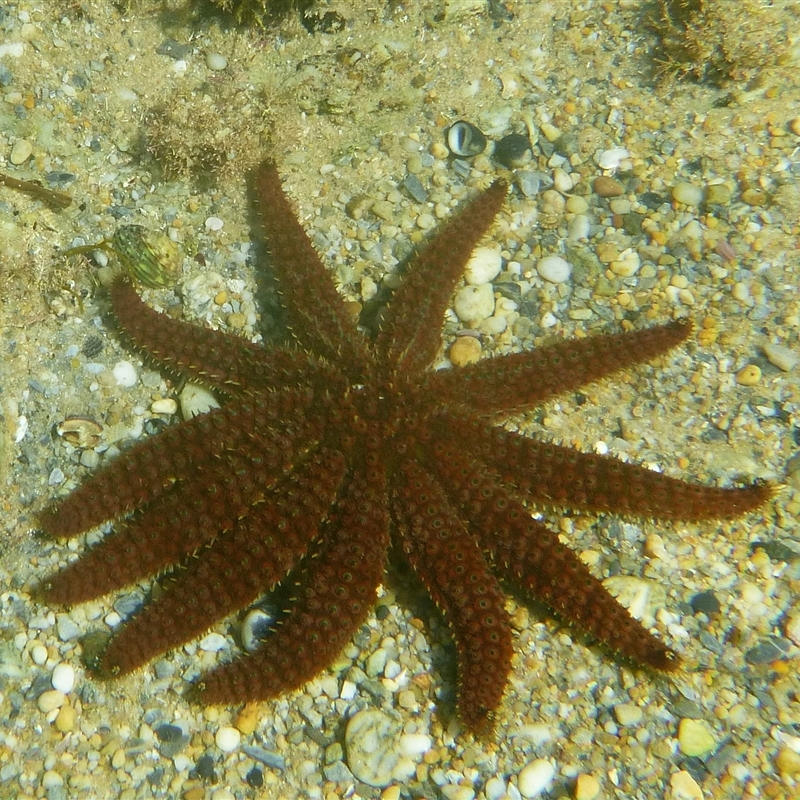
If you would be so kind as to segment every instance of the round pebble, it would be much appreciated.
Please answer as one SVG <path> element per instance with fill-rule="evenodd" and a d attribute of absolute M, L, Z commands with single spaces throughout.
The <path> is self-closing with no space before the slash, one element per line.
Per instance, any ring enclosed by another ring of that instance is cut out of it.
<path fill-rule="evenodd" d="M 675 201 L 691 206 L 697 206 L 701 204 L 703 200 L 704 192 L 702 187 L 686 182 L 680 182 L 673 187 L 672 196 Z"/>
<path fill-rule="evenodd" d="M 699 785 L 688 771 L 683 770 L 672 775 L 670 779 L 670 787 L 672 791 L 672 800 L 703 800 L 703 794 Z"/>
<path fill-rule="evenodd" d="M 356 713 L 348 722 L 345 734 L 346 755 L 347 765 L 356 778 L 367 785 L 380 788 L 387 787 L 390 783 L 407 779 L 414 771 L 413 761 L 401 753 L 399 746 L 402 725 L 399 715 L 391 715 L 379 709 L 369 708 Z"/>
<path fill-rule="evenodd" d="M 474 251 L 466 266 L 464 276 L 467 284 L 474 285 L 479 285 L 489 283 L 498 275 L 502 267 L 502 258 L 499 252 L 489 247 L 477 247 Z"/>
<path fill-rule="evenodd" d="M 637 252 L 631 248 L 627 248 L 620 254 L 619 258 L 612 261 L 609 265 L 610 270 L 615 274 L 621 277 L 631 277 L 637 273 L 641 266 L 641 259 Z"/>
<path fill-rule="evenodd" d="M 592 186 L 594 193 L 601 197 L 608 198 L 617 197 L 624 194 L 624 188 L 620 182 L 609 176 L 600 175 L 593 181 Z"/>
<path fill-rule="evenodd" d="M 37 706 L 41 712 L 47 713 L 61 707 L 65 703 L 66 697 L 64 693 L 55 689 L 43 692 L 37 699 Z"/>
<path fill-rule="evenodd" d="M 21 165 L 32 155 L 33 149 L 31 142 L 25 139 L 17 139 L 13 145 L 9 157 L 9 161 L 14 165 Z"/>
<path fill-rule="evenodd" d="M 56 729 L 62 733 L 68 733 L 74 729 L 76 718 L 76 712 L 74 707 L 70 705 L 65 705 L 61 707 L 54 723 Z"/>
<path fill-rule="evenodd" d="M 538 796 L 549 787 L 552 782 L 555 775 L 555 769 L 551 762 L 545 759 L 537 759 L 528 763 L 520 772 L 518 776 L 518 787 L 519 791 L 524 798 L 533 798 Z"/>
<path fill-rule="evenodd" d="M 681 753 L 689 757 L 702 757 L 716 749 L 717 743 L 716 738 L 706 722 L 701 720 L 685 718 L 680 721 L 678 729 L 678 742 Z"/>
<path fill-rule="evenodd" d="M 165 398 L 154 401 L 151 406 L 151 412 L 158 414 L 163 414 L 172 415 L 176 413 L 178 408 L 177 402 L 171 398 Z"/>
<path fill-rule="evenodd" d="M 643 718 L 643 713 L 642 708 L 632 703 L 621 703 L 614 707 L 614 713 L 618 723 L 623 726 L 634 726 L 640 724 Z"/>
<path fill-rule="evenodd" d="M 479 340 L 473 336 L 460 336 L 452 345 L 449 352 L 450 362 L 457 367 L 461 367 L 475 363 L 481 358 L 482 346 Z"/>
<path fill-rule="evenodd" d="M 757 365 L 749 364 L 739 371 L 736 375 L 736 383 L 743 386 L 752 386 L 756 385 L 760 382 L 762 375 L 761 369 Z"/>
<path fill-rule="evenodd" d="M 796 779 L 800 776 L 800 755 L 789 747 L 783 746 L 779 751 L 775 759 L 775 765 L 779 773 L 787 778 Z"/>
<path fill-rule="evenodd" d="M 31 650 L 31 657 L 34 663 L 41 666 L 47 661 L 48 655 L 47 648 L 41 644 L 36 644 Z"/>
<path fill-rule="evenodd" d="M 769 361 L 783 371 L 788 372 L 792 370 L 797 364 L 800 359 L 800 354 L 789 348 L 777 344 L 767 343 L 761 348 Z"/>
<path fill-rule="evenodd" d="M 576 800 L 594 800 L 599 796 L 601 788 L 600 782 L 594 775 L 586 774 L 581 774 L 576 779 L 574 796 Z"/>
<path fill-rule="evenodd" d="M 241 733 L 237 728 L 230 726 L 223 726 L 217 732 L 215 736 L 215 743 L 220 750 L 226 753 L 232 752 L 238 748 L 241 741 Z"/>
<path fill-rule="evenodd" d="M 709 186 L 706 191 L 706 202 L 711 205 L 728 205 L 732 198 L 732 192 L 730 188 L 727 184 L 721 183 L 719 184 L 713 184 Z"/>
<path fill-rule="evenodd" d="M 220 54 L 216 53 L 206 53 L 205 60 L 206 66 L 213 71 L 218 71 L 226 69 L 228 63 L 226 58 Z"/>
<path fill-rule="evenodd" d="M 54 689 L 67 694 L 74 688 L 75 682 L 75 673 L 73 667 L 67 663 L 60 663 L 54 669 L 51 678 L 51 683 Z"/>
<path fill-rule="evenodd" d="M 588 203 L 583 197 L 576 195 L 571 195 L 566 202 L 566 209 L 569 213 L 578 214 L 585 214 L 588 209 Z"/>
<path fill-rule="evenodd" d="M 463 286 L 456 294 L 454 301 L 454 309 L 456 314 L 462 322 L 473 325 L 493 315 L 495 304 L 493 290 L 491 284 L 483 284 L 477 286 L 471 285 Z"/>
<path fill-rule="evenodd" d="M 563 283 L 570 279 L 572 270 L 572 266 L 567 260 L 560 256 L 551 255 L 543 257 L 539 260 L 536 267 L 539 274 L 542 278 L 552 283 L 557 284 Z"/>
<path fill-rule="evenodd" d="M 127 388 L 135 386 L 138 379 L 138 375 L 134 366 L 129 361 L 120 361 L 113 367 L 112 374 L 114 379 L 118 385 Z"/>

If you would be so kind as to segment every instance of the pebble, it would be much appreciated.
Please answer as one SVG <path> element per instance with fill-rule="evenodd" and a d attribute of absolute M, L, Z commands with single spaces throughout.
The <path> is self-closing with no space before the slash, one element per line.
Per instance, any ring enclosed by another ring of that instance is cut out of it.
<path fill-rule="evenodd" d="M 555 769 L 552 763 L 545 759 L 537 759 L 528 763 L 519 773 L 517 784 L 519 791 L 524 798 L 532 798 L 536 797 L 549 788 L 555 776 Z"/>
<path fill-rule="evenodd" d="M 706 192 L 706 202 L 711 205 L 728 205 L 732 198 L 732 192 L 730 187 L 724 183 L 708 185 Z"/>
<path fill-rule="evenodd" d="M 670 779 L 670 786 L 672 793 L 671 800 L 703 800 L 703 794 L 701 789 L 696 781 L 688 771 L 684 770 L 673 774 Z"/>
<path fill-rule="evenodd" d="M 704 191 L 702 187 L 686 182 L 680 182 L 673 187 L 672 192 L 672 196 L 675 201 L 691 206 L 698 206 L 703 202 Z"/>
<path fill-rule="evenodd" d="M 228 63 L 226 58 L 220 54 L 210 52 L 206 53 L 205 60 L 206 66 L 213 71 L 220 71 L 226 69 Z"/>
<path fill-rule="evenodd" d="M 135 386 L 138 380 L 138 375 L 134 366 L 129 361 L 120 361 L 113 367 L 112 374 L 114 379 L 118 385 L 127 388 Z"/>
<path fill-rule="evenodd" d="M 784 744 L 779 751 L 775 759 L 775 765 L 779 773 L 783 776 L 796 780 L 800 775 L 800 754 Z"/>
<path fill-rule="evenodd" d="M 769 361 L 783 371 L 788 372 L 792 370 L 797 364 L 800 359 L 800 354 L 791 349 L 781 345 L 771 343 L 763 344 L 762 350 Z"/>
<path fill-rule="evenodd" d="M 681 752 L 685 755 L 691 757 L 702 757 L 716 749 L 717 743 L 716 738 L 706 722 L 702 720 L 685 718 L 680 721 L 678 729 L 678 741 Z"/>
<path fill-rule="evenodd" d="M 610 170 L 618 169 L 624 160 L 630 157 L 630 153 L 626 148 L 618 147 L 602 151 L 597 158 L 597 162 L 601 169 Z"/>
<path fill-rule="evenodd" d="M 589 207 L 587 201 L 583 197 L 576 195 L 571 195 L 566 202 L 566 211 L 570 213 L 581 215 L 586 213 Z"/>
<path fill-rule="evenodd" d="M 25 139 L 17 139 L 13 145 L 9 157 L 9 161 L 14 165 L 21 165 L 32 155 L 33 149 L 31 142 Z"/>
<path fill-rule="evenodd" d="M 241 733 L 237 728 L 230 726 L 223 726 L 217 732 L 215 736 L 215 743 L 220 750 L 226 753 L 232 752 L 239 747 L 241 740 Z"/>
<path fill-rule="evenodd" d="M 31 657 L 34 663 L 41 666 L 47 661 L 48 655 L 47 648 L 41 644 L 36 644 L 31 650 Z"/>
<path fill-rule="evenodd" d="M 62 662 L 54 668 L 51 678 L 51 683 L 54 689 L 67 694 L 74 688 L 75 682 L 75 673 L 73 668 L 69 663 Z"/>
<path fill-rule="evenodd" d="M 201 639 L 197 646 L 205 652 L 218 652 L 226 647 L 227 641 L 223 635 L 215 632 L 211 632 Z"/>
<path fill-rule="evenodd" d="M 347 765 L 357 780 L 374 787 L 383 788 L 395 781 L 404 782 L 415 772 L 413 761 L 402 753 L 398 746 L 402 727 L 400 715 L 391 715 L 384 711 L 372 707 L 356 713 L 349 721 L 345 733 L 346 757 Z"/>
<path fill-rule="evenodd" d="M 259 705 L 256 703 L 248 703 L 241 709 L 236 718 L 234 725 L 243 735 L 248 736 L 254 732 L 257 726 L 259 718 Z"/>
<path fill-rule="evenodd" d="M 76 711 L 74 707 L 70 705 L 63 705 L 60 709 L 54 723 L 56 729 L 62 733 L 68 733 L 74 729 L 76 718 Z"/>
<path fill-rule="evenodd" d="M 151 405 L 151 411 L 156 414 L 160 414 L 173 415 L 177 412 L 178 406 L 177 402 L 171 398 L 163 398 L 153 402 Z"/>
<path fill-rule="evenodd" d="M 224 221 L 220 218 L 216 216 L 209 216 L 205 221 L 205 226 L 208 231 L 213 232 L 217 232 L 221 230 L 224 226 Z"/>
<path fill-rule="evenodd" d="M 560 256 L 550 255 L 542 258 L 538 261 L 536 267 L 539 274 L 542 278 L 552 283 L 557 284 L 563 283 L 570 279 L 572 270 L 572 266 L 567 260 Z"/>
<path fill-rule="evenodd" d="M 502 257 L 498 251 L 488 247 L 476 247 L 467 263 L 464 274 L 466 283 L 470 285 L 479 285 L 489 283 L 498 275 L 502 267 Z"/>
<path fill-rule="evenodd" d="M 609 176 L 600 175 L 593 181 L 592 186 L 594 193 L 601 197 L 608 198 L 618 197 L 624 194 L 624 188 L 620 182 Z"/>
<path fill-rule="evenodd" d="M 66 702 L 66 695 L 61 691 L 53 689 L 43 692 L 37 699 L 37 706 L 42 713 L 47 713 L 61 707 Z"/>
<path fill-rule="evenodd" d="M 642 708 L 632 703 L 622 703 L 614 706 L 614 713 L 618 723 L 624 726 L 634 726 L 640 724 L 643 718 L 643 712 Z"/>
<path fill-rule="evenodd" d="M 757 365 L 749 364 L 736 373 L 736 383 L 743 386 L 752 386 L 756 385 L 761 381 L 762 375 L 761 369 Z"/>
<path fill-rule="evenodd" d="M 452 345 L 449 352 L 449 357 L 452 364 L 457 367 L 461 367 L 475 363 L 481 358 L 482 346 L 479 340 L 473 336 L 460 336 Z"/>
<path fill-rule="evenodd" d="M 638 253 L 631 248 L 627 248 L 620 254 L 619 258 L 612 261 L 609 265 L 610 270 L 615 274 L 621 277 L 631 277 L 637 273 L 641 266 L 641 259 Z"/>
<path fill-rule="evenodd" d="M 454 301 L 454 309 L 456 314 L 462 322 L 473 325 L 493 315 L 495 303 L 493 291 L 491 284 L 483 284 L 477 286 L 469 285 L 462 287 L 456 294 Z"/>
<path fill-rule="evenodd" d="M 784 625 L 784 630 L 788 639 L 790 639 L 795 645 L 800 646 L 800 601 L 796 601 L 787 613 Z"/>
<path fill-rule="evenodd" d="M 594 775 L 586 774 L 581 774 L 576 779 L 574 795 L 575 800 L 594 800 L 599 796 L 601 788 L 600 782 Z"/>

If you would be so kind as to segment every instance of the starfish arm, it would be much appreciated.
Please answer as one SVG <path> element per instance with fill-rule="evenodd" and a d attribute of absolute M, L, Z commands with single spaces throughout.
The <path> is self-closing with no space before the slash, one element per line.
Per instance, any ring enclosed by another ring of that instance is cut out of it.
<path fill-rule="evenodd" d="M 454 289 L 475 247 L 489 228 L 504 202 L 508 187 L 505 181 L 499 179 L 455 214 L 426 245 L 412 261 L 403 282 L 396 291 L 386 311 L 383 324 L 377 340 L 377 349 L 391 369 L 408 374 L 420 373 L 431 364 L 441 346 L 441 331 L 443 318 Z"/>
<path fill-rule="evenodd" d="M 337 502 L 313 558 L 305 558 L 288 615 L 252 656 L 238 659 L 214 670 L 204 677 L 198 687 L 199 700 L 211 704 L 225 704 L 268 699 L 301 686 L 330 664 L 363 623 L 374 604 L 377 588 L 383 576 L 389 540 L 385 475 L 377 464 L 369 473 L 358 467 L 350 477 L 349 486 Z"/>
<path fill-rule="evenodd" d="M 98 666 L 100 673 L 108 675 L 126 674 L 161 654 L 201 634 L 218 620 L 246 606 L 281 581 L 303 556 L 314 538 L 333 501 L 345 471 L 345 460 L 342 453 L 321 448 L 246 517 L 239 521 L 229 535 L 219 537 L 206 548 L 200 551 L 167 582 L 163 595 L 139 613 L 114 636 Z"/>
<path fill-rule="evenodd" d="M 399 488 L 394 493 L 393 514 L 406 558 L 449 623 L 458 650 L 458 711 L 468 729 L 477 734 L 488 734 L 493 726 L 493 716 L 503 697 L 511 664 L 512 650 L 510 621 L 504 605 L 504 596 L 496 579 L 491 573 L 478 544 L 456 513 L 435 477 L 410 459 L 401 468 L 403 474 Z"/>
<path fill-rule="evenodd" d="M 588 453 L 539 441 L 476 421 L 451 419 L 450 431 L 467 444 L 474 456 L 497 472 L 504 484 L 514 487 L 523 498 L 537 505 L 581 511 L 608 512 L 632 517 L 687 521 L 699 521 L 731 518 L 758 509 L 771 498 L 774 489 L 770 484 L 756 483 L 741 487 L 724 488 L 680 480 L 638 465 L 624 462 L 612 457 Z"/>
<path fill-rule="evenodd" d="M 671 349 L 686 339 L 692 331 L 692 323 L 682 320 L 637 331 L 592 336 L 584 339 L 573 339 L 527 352 L 488 358 L 468 366 L 429 373 L 421 390 L 431 395 L 434 401 L 469 410 L 472 415 L 492 416 L 531 409 L 556 396 L 576 389 L 588 383 L 596 381 L 624 368 L 649 360 Z"/>
<path fill-rule="evenodd" d="M 120 330 L 134 350 L 174 374 L 182 374 L 202 384 L 211 385 L 230 395 L 239 395 L 272 385 L 297 385 L 313 378 L 324 379 L 330 371 L 307 353 L 282 347 L 264 348 L 232 335 L 179 321 L 152 309 L 143 302 L 129 281 L 119 277 L 112 285 L 110 291 L 113 313 Z"/>
<path fill-rule="evenodd" d="M 278 278 L 280 290 L 292 304 L 288 310 L 292 334 L 302 347 L 322 358 L 349 367 L 357 378 L 360 369 L 370 358 L 366 341 L 356 328 L 353 319 L 301 224 L 298 220 L 283 189 L 275 163 L 268 159 L 257 169 L 255 187 L 260 209 L 260 220 L 272 255 L 271 264 Z"/>
<path fill-rule="evenodd" d="M 225 450 L 249 446 L 252 431 L 265 430 L 270 425 L 286 428 L 288 415 L 298 415 L 313 404 L 314 394 L 307 390 L 287 390 L 236 402 L 168 428 L 160 434 L 136 444 L 104 468 L 90 476 L 76 491 L 45 509 L 39 520 L 45 532 L 55 537 L 70 537 L 89 530 L 107 520 L 115 519 L 153 500 L 176 482 L 192 476 L 204 460 L 219 457 Z"/>
<path fill-rule="evenodd" d="M 463 451 L 462 439 L 440 437 L 435 445 L 437 471 L 446 484 L 455 487 L 459 501 L 465 505 L 471 525 L 499 575 L 550 607 L 564 619 L 593 636 L 624 657 L 663 671 L 675 670 L 679 664 L 677 656 L 637 621 L 608 592 L 570 548 L 560 542 L 556 533 L 532 518 L 529 511 L 507 491 L 493 471 Z"/>

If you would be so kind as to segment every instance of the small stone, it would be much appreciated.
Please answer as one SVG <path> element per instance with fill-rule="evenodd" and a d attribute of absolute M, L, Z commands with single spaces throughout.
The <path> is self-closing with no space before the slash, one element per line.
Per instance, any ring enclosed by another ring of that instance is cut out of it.
<path fill-rule="evenodd" d="M 48 657 L 48 652 L 46 647 L 41 644 L 36 644 L 31 650 L 31 657 L 34 663 L 40 666 L 46 662 Z"/>
<path fill-rule="evenodd" d="M 223 726 L 217 732 L 215 736 L 215 743 L 220 750 L 226 753 L 232 752 L 239 747 L 241 740 L 241 733 L 237 728 L 230 726 Z"/>
<path fill-rule="evenodd" d="M 47 770 L 43 775 L 41 785 L 47 791 L 63 786 L 64 782 L 64 778 L 58 773 L 53 770 Z"/>
<path fill-rule="evenodd" d="M 259 705 L 256 703 L 247 703 L 241 710 L 237 716 L 234 725 L 243 735 L 248 736 L 254 732 L 257 726 L 259 718 Z"/>
<path fill-rule="evenodd" d="M 765 205 L 767 197 L 765 192 L 752 188 L 748 188 L 742 192 L 741 197 L 742 201 L 748 205 L 755 207 L 759 207 Z"/>
<path fill-rule="evenodd" d="M 789 128 L 791 132 L 797 136 L 800 136 L 800 117 L 796 117 L 789 121 Z"/>
<path fill-rule="evenodd" d="M 576 779 L 574 796 L 576 800 L 595 800 L 599 795 L 601 788 L 599 780 L 594 775 L 586 774 L 581 774 Z"/>
<path fill-rule="evenodd" d="M 784 745 L 780 749 L 775 759 L 775 765 L 781 776 L 793 779 L 800 777 L 800 754 L 796 752 L 791 748 Z"/>
<path fill-rule="evenodd" d="M 433 745 L 433 740 L 428 734 L 416 733 L 414 734 L 406 734 L 401 737 L 399 743 L 400 749 L 403 754 L 412 758 L 420 756 L 429 751 Z"/>
<path fill-rule="evenodd" d="M 488 247 L 476 247 L 465 268 L 464 277 L 467 284 L 478 285 L 489 283 L 498 275 L 502 267 L 502 257 L 498 251 Z"/>
<path fill-rule="evenodd" d="M 483 284 L 478 286 L 467 285 L 461 288 L 456 294 L 454 301 L 454 311 L 461 321 L 473 326 L 487 318 L 493 314 L 495 305 L 494 294 L 491 284 Z"/>
<path fill-rule="evenodd" d="M 787 613 L 784 625 L 784 630 L 788 639 L 792 641 L 795 645 L 800 646 L 800 601 L 796 601 Z"/>
<path fill-rule="evenodd" d="M 686 182 L 680 182 L 673 187 L 672 192 L 672 196 L 675 201 L 691 206 L 698 206 L 702 203 L 704 195 L 704 191 L 702 187 Z"/>
<path fill-rule="evenodd" d="M 732 194 L 730 187 L 726 184 L 721 183 L 708 186 L 706 192 L 706 203 L 710 205 L 727 205 L 731 202 Z"/>
<path fill-rule="evenodd" d="M 532 798 L 536 797 L 549 788 L 555 776 L 555 769 L 551 762 L 545 759 L 537 759 L 528 763 L 519 773 L 517 784 L 520 794 L 525 798 Z"/>
<path fill-rule="evenodd" d="M 482 346 L 479 340 L 473 336 L 460 336 L 452 345 L 449 352 L 449 357 L 452 364 L 457 367 L 461 367 L 475 363 L 480 360 L 482 350 Z"/>
<path fill-rule="evenodd" d="M 138 380 L 138 375 L 134 366 L 129 361 L 120 361 L 113 367 L 112 374 L 114 379 L 118 386 L 129 388 L 135 386 Z"/>
<path fill-rule="evenodd" d="M 51 683 L 54 689 L 67 694 L 74 688 L 75 682 L 75 675 L 74 668 L 68 663 L 62 662 L 54 668 L 51 678 Z"/>
<path fill-rule="evenodd" d="M 761 348 L 769 361 L 783 371 L 788 372 L 792 370 L 800 360 L 800 354 L 789 348 L 777 344 L 767 343 Z"/>
<path fill-rule="evenodd" d="M 68 733 L 74 729 L 76 718 L 76 712 L 74 707 L 70 705 L 65 705 L 61 707 L 54 723 L 56 729 L 62 733 Z"/>
<path fill-rule="evenodd" d="M 216 216 L 209 216 L 205 221 L 205 226 L 208 231 L 213 232 L 217 232 L 221 230 L 224 226 L 224 221 L 220 218 Z"/>
<path fill-rule="evenodd" d="M 469 786 L 452 784 L 445 784 L 440 790 L 442 795 L 445 800 L 474 800 L 475 792 L 473 788 Z"/>
<path fill-rule="evenodd" d="M 111 765 L 114 770 L 119 769 L 123 767 L 126 761 L 126 756 L 125 752 L 123 748 L 117 748 L 113 754 L 111 760 Z"/>
<path fill-rule="evenodd" d="M 601 175 L 593 181 L 592 186 L 594 193 L 601 197 L 608 198 L 617 197 L 624 194 L 624 188 L 620 182 L 609 176 Z"/>
<path fill-rule="evenodd" d="M 198 645 L 199 649 L 205 652 L 218 652 L 226 647 L 227 641 L 223 635 L 215 632 L 211 632 L 201 639 Z"/>
<path fill-rule="evenodd" d="M 220 71 L 226 69 L 228 64 L 227 59 L 221 54 L 208 52 L 210 53 L 206 53 L 205 60 L 206 66 L 213 71 Z"/>
<path fill-rule="evenodd" d="M 560 256 L 554 255 L 542 257 L 537 263 L 536 268 L 539 274 L 543 279 L 555 284 L 565 283 L 570 278 L 572 271 L 572 266 L 567 260 Z"/>
<path fill-rule="evenodd" d="M 151 410 L 153 413 L 160 414 L 173 415 L 177 413 L 178 405 L 174 399 L 170 398 L 163 398 L 153 402 L 151 405 Z"/>
<path fill-rule="evenodd" d="M 695 594 L 690 601 L 690 605 L 695 613 L 702 613 L 708 616 L 720 613 L 721 609 L 720 602 L 712 590 L 709 590 Z"/>
<path fill-rule="evenodd" d="M 643 711 L 640 707 L 632 703 L 622 703 L 614 706 L 614 713 L 618 723 L 623 726 L 634 726 L 640 724 L 643 718 Z"/>
<path fill-rule="evenodd" d="M 601 169 L 608 170 L 618 169 L 624 160 L 630 157 L 630 153 L 626 148 L 618 147 L 602 151 L 597 158 L 597 162 Z"/>
<path fill-rule="evenodd" d="M 680 721 L 678 729 L 678 741 L 681 752 L 685 755 L 691 757 L 702 757 L 716 749 L 717 743 L 716 738 L 706 722 L 702 720 L 685 718 Z"/>
<path fill-rule="evenodd" d="M 9 161 L 14 165 L 21 165 L 32 155 L 33 149 L 31 142 L 25 139 L 17 139 L 13 145 L 9 157 Z"/>
<path fill-rule="evenodd" d="M 55 689 L 43 692 L 37 699 L 37 707 L 44 713 L 48 713 L 64 705 L 66 698 L 64 693 Z"/>
<path fill-rule="evenodd" d="M 566 202 L 566 211 L 578 215 L 584 215 L 588 210 L 588 203 L 583 197 L 576 195 L 571 195 Z"/>
<path fill-rule="evenodd" d="M 703 794 L 699 785 L 688 771 L 683 770 L 673 774 L 670 779 L 670 786 L 672 794 L 671 800 L 703 800 Z"/>
<path fill-rule="evenodd" d="M 761 381 L 762 375 L 761 369 L 757 365 L 749 364 L 736 373 L 736 383 L 743 386 L 752 386 L 756 385 Z"/>
<path fill-rule="evenodd" d="M 612 261 L 609 265 L 610 270 L 615 274 L 621 277 L 631 277 L 637 273 L 641 266 L 641 259 L 638 253 L 631 248 L 627 248 L 620 253 L 619 258 Z"/>

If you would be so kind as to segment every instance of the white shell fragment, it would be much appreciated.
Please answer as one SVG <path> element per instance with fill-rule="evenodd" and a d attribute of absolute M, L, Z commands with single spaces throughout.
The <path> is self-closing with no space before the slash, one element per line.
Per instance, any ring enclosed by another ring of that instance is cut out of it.
<path fill-rule="evenodd" d="M 187 383 L 180 395 L 180 403 L 182 415 L 184 420 L 188 420 L 200 414 L 206 413 L 221 406 L 212 392 L 197 384 Z"/>
<path fill-rule="evenodd" d="M 136 385 L 138 378 L 137 372 L 133 364 L 127 361 L 119 361 L 114 367 L 112 371 L 113 378 L 119 386 L 126 388 L 130 388 Z"/>

